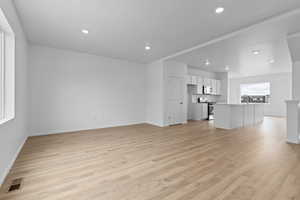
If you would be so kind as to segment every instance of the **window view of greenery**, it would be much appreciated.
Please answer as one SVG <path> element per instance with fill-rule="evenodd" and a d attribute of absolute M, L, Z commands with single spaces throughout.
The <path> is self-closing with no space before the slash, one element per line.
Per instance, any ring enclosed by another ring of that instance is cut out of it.
<path fill-rule="evenodd" d="M 245 84 L 243 84 L 240 86 L 241 96 L 241 103 L 270 103 L 270 85 L 269 81 L 264 83 Z"/>

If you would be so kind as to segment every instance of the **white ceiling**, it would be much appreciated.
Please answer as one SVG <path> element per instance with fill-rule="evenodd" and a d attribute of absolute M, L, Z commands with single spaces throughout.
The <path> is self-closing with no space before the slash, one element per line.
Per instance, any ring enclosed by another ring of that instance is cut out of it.
<path fill-rule="evenodd" d="M 295 11 L 258 24 L 239 32 L 233 36 L 210 44 L 206 46 L 200 46 L 199 48 L 195 48 L 180 55 L 175 56 L 173 59 L 208 71 L 222 72 L 226 71 L 225 66 L 229 67 L 229 72 L 232 77 L 254 76 L 256 75 L 276 73 L 287 72 L 291 72 L 291 58 L 286 37 L 291 33 L 300 32 L 300 10 Z M 260 55 L 255 55 L 253 54 L 252 50 L 260 50 Z M 211 65 L 207 66 L 205 64 L 207 58 L 211 63 Z M 274 60 L 274 63 L 270 63 L 269 60 Z"/>
<path fill-rule="evenodd" d="M 177 52 L 186 49 L 245 27 L 278 14 L 300 7 L 300 0 L 294 0 L 183 0 L 15 0 L 16 7 L 30 42 L 59 48 L 70 49 L 89 53 L 112 57 L 141 62 L 150 62 Z M 214 10 L 217 6 L 225 6 L 225 12 L 220 15 L 215 15 Z M 150 43 L 152 47 L 151 51 L 145 53 L 144 48 L 146 43 Z M 80 29 L 89 29 L 89 35 L 83 35 Z"/>

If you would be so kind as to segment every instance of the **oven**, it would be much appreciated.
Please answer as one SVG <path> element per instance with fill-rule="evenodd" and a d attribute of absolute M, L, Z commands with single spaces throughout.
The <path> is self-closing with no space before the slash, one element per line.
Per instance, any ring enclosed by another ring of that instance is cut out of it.
<path fill-rule="evenodd" d="M 213 102 L 208 102 L 208 115 L 207 120 L 213 120 L 214 118 L 214 105 L 217 103 Z"/>

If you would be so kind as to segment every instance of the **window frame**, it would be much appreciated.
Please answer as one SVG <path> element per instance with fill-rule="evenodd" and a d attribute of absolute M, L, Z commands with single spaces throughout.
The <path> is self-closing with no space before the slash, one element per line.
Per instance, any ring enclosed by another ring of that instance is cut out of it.
<path fill-rule="evenodd" d="M 268 97 L 268 101 L 264 102 L 260 102 L 257 104 L 270 104 L 271 102 L 271 82 L 269 81 L 261 81 L 263 82 L 242 83 L 240 85 L 240 93 L 239 97 L 240 99 L 240 103 L 244 103 L 246 102 L 242 102 L 242 97 L 245 96 L 251 97 L 252 96 L 258 96 L 256 97 L 263 96 Z M 258 95 L 260 94 L 255 95 L 245 94 L 243 96 L 242 91 L 242 86 L 244 85 L 248 86 L 246 85 L 258 85 L 261 84 L 268 84 L 269 87 L 268 90 L 269 93 L 266 95 Z"/>
<path fill-rule="evenodd" d="M 0 82 L 0 122 L 4 120 L 5 118 L 5 59 L 5 33 L 0 28 L 0 77 L 1 75 Z"/>
<path fill-rule="evenodd" d="M 15 58 L 16 44 L 15 34 L 9 22 L 2 9 L 0 7 L 0 31 L 2 32 L 1 37 L 2 42 L 1 47 L 2 51 L 1 52 L 1 61 L 0 65 L 1 71 L 0 70 L 1 82 L 0 89 L 1 97 L 0 95 L 1 100 L 0 104 L 1 108 L 0 119 L 0 126 L 5 123 L 14 119 L 15 117 L 15 94 L 16 90 L 15 85 Z"/>

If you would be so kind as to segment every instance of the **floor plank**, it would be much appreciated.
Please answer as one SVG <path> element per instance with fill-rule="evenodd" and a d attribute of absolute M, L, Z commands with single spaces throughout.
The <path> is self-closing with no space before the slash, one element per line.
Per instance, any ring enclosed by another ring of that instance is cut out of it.
<path fill-rule="evenodd" d="M 285 143 L 285 118 L 266 118 L 264 123 L 255 126 L 227 131 L 229 130 L 214 129 L 212 122 L 199 122 L 193 121 L 183 125 L 161 128 L 145 124 L 131 126 L 111 128 L 35 137 L 29 137 L 0 191 L 0 200 L 69 200 L 121 200 L 194 200 L 271 200 L 300 199 L 300 146 Z M 18 191 L 7 193 L 7 189 L 12 180 L 19 177 L 23 178 L 22 188 Z"/>

